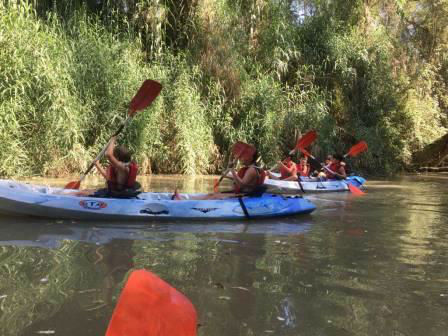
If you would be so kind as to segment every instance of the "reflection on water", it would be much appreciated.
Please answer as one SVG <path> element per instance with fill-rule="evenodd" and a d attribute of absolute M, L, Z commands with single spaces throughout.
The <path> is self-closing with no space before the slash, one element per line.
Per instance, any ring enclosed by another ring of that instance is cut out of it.
<path fill-rule="evenodd" d="M 307 195 L 319 208 L 311 215 L 274 220 L 208 223 L 199 222 L 143 223 L 96 223 L 0 217 L 0 335 L 103 335 L 125 278 L 131 269 L 144 268 L 151 270 L 186 294 L 197 308 L 201 325 L 199 334 L 212 336 L 245 335 L 445 335 L 447 330 L 448 292 L 448 222 L 447 176 L 422 175 L 389 181 L 370 181 L 367 194 L 359 198 L 347 193 Z M 144 181 L 145 188 L 158 191 L 169 191 L 177 187 L 188 192 L 212 190 L 213 178 L 196 178 L 186 179 L 170 176 L 149 178 Z M 42 181 L 54 185 L 64 185 L 67 180 Z M 91 179 L 85 186 L 99 185 L 101 181 Z"/>

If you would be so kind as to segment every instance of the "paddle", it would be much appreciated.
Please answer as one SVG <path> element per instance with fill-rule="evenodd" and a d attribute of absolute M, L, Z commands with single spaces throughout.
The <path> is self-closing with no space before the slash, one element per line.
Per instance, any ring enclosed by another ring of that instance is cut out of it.
<path fill-rule="evenodd" d="M 345 159 L 347 156 L 354 157 L 368 149 L 367 143 L 364 141 L 360 141 L 360 142 L 352 146 L 349 151 L 345 154 L 343 156 Z M 322 169 L 326 167 L 322 167 L 322 166 L 314 156 L 305 149 L 303 148 L 299 148 L 302 153 L 317 162 L 318 162 Z"/>
<path fill-rule="evenodd" d="M 312 131 L 309 131 L 299 139 L 298 140 L 295 147 L 290 153 L 290 154 L 294 154 L 297 150 L 300 150 L 300 148 L 305 148 L 309 146 L 312 142 L 314 142 L 317 137 L 317 132 L 314 130 L 310 130 Z"/>
<path fill-rule="evenodd" d="M 344 158 L 348 156 L 354 157 L 368 149 L 367 143 L 364 141 L 360 141 L 360 142 L 351 147 L 349 151 L 344 155 Z M 299 148 L 303 154 L 311 158 L 315 162 L 322 168 L 328 171 L 333 174 L 336 172 L 331 171 L 328 166 L 322 166 L 322 164 L 312 155 L 306 150 L 303 148 Z M 362 190 L 352 184 L 348 182 L 344 181 L 347 185 L 350 191 L 355 194 L 360 195 L 366 194 L 362 191 Z"/>
<path fill-rule="evenodd" d="M 364 141 L 360 141 L 360 142 L 351 147 L 348 153 L 343 156 L 345 157 L 349 156 L 353 157 L 356 156 L 361 153 L 367 150 L 368 148 L 367 143 Z"/>
<path fill-rule="evenodd" d="M 317 132 L 314 130 L 310 130 L 312 131 L 308 131 L 307 133 L 297 140 L 295 148 L 290 151 L 289 154 L 292 155 L 298 150 L 300 150 L 300 148 L 305 148 L 309 146 L 312 142 L 314 142 L 317 137 Z M 274 165 L 274 167 L 269 170 L 272 171 L 275 167 Z"/>
<path fill-rule="evenodd" d="M 159 94 L 162 88 L 161 84 L 153 80 L 145 80 L 140 88 L 129 104 L 128 115 L 126 119 L 120 126 L 116 132 L 110 137 L 107 143 L 101 151 L 97 156 L 91 163 L 87 169 L 78 181 L 72 181 L 67 184 L 63 189 L 79 189 L 81 183 L 91 170 L 94 166 L 96 161 L 100 160 L 102 158 L 108 147 L 112 138 L 120 133 L 136 114 L 139 110 L 143 110 L 151 104 Z"/>
<path fill-rule="evenodd" d="M 243 142 L 238 141 L 233 145 L 232 150 L 231 152 L 234 159 L 232 161 L 229 157 L 229 162 L 227 167 L 225 171 L 223 173 L 220 178 L 214 185 L 214 191 L 217 192 L 219 184 L 221 183 L 224 178 L 228 173 L 230 169 L 230 167 L 233 167 L 236 163 L 236 161 L 244 156 L 247 157 L 251 157 L 255 154 L 256 150 L 256 148 L 252 145 L 247 144 Z"/>
<path fill-rule="evenodd" d="M 193 305 L 188 298 L 164 281 L 149 271 L 143 270 L 136 270 L 131 273 L 122 291 L 114 310 L 106 332 L 106 336 L 196 336 L 197 332 L 197 313 Z"/>

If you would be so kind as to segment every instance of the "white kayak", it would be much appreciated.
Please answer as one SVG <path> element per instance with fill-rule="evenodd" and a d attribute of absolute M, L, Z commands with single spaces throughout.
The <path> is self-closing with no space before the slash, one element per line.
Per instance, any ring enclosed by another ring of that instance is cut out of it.
<path fill-rule="evenodd" d="M 348 184 L 351 184 L 361 189 L 366 181 L 364 178 L 357 176 L 350 176 L 343 180 L 329 180 L 321 181 L 313 179 L 314 178 L 301 177 L 301 182 L 299 185 L 298 181 L 289 181 L 270 179 L 265 180 L 264 184 L 268 189 L 268 191 L 275 192 L 297 193 L 298 192 L 328 192 L 349 191 Z"/>
<path fill-rule="evenodd" d="M 81 197 L 65 194 L 71 190 L 29 184 L 8 180 L 0 180 L 0 213 L 11 215 L 27 215 L 40 217 L 64 219 L 109 220 L 120 220 L 127 219 L 144 221 L 148 220 L 173 219 L 211 219 L 215 220 L 226 219 L 262 218 L 285 216 L 310 213 L 316 209 L 315 205 L 305 198 L 294 196 L 273 195 L 266 193 L 259 197 L 248 197 L 232 198 L 221 200 L 171 200 L 172 193 L 142 192 L 134 199 L 124 199 L 85 197 Z M 182 194 L 181 196 L 188 197 L 199 194 Z"/>

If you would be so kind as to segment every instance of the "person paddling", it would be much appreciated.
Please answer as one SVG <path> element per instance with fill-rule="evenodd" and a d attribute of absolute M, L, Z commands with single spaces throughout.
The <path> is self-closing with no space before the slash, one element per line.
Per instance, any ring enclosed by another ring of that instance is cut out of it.
<path fill-rule="evenodd" d="M 308 160 L 307 156 L 303 156 L 299 159 L 299 163 L 296 166 L 297 171 L 297 175 L 301 177 L 308 177 L 310 174 L 310 165 L 308 164 Z"/>
<path fill-rule="evenodd" d="M 80 196 L 126 198 L 135 197 L 138 193 L 140 186 L 136 179 L 138 172 L 138 166 L 132 159 L 131 154 L 127 148 L 123 146 L 116 146 L 116 137 L 112 137 L 106 151 L 105 155 L 110 164 L 107 169 L 104 169 L 98 161 L 95 161 L 95 166 L 100 173 L 106 180 L 107 187 L 98 190 L 92 189 L 83 190 L 76 193 L 73 195 Z"/>
<path fill-rule="evenodd" d="M 259 157 L 256 150 L 250 155 L 242 155 L 239 159 L 243 166 L 237 172 L 233 166 L 230 170 L 230 174 L 229 178 L 233 179 L 233 186 L 232 190 L 225 192 L 218 192 L 212 193 L 202 196 L 191 198 L 187 198 L 196 200 L 209 199 L 222 199 L 243 196 L 251 196 L 258 197 L 262 195 L 265 190 L 263 184 L 266 177 L 266 174 L 264 170 L 256 166 L 256 163 Z M 179 200 L 186 199 L 175 190 L 172 199 L 175 200 Z"/>
<path fill-rule="evenodd" d="M 297 168 L 296 164 L 292 159 L 292 154 L 288 153 L 286 153 L 286 157 L 283 161 L 279 161 L 277 165 L 277 169 L 278 168 L 280 173 L 280 177 L 277 176 L 273 174 L 269 171 L 267 171 L 267 173 L 270 179 L 289 181 L 293 181 L 297 180 Z"/>
<path fill-rule="evenodd" d="M 231 173 L 233 178 L 234 184 L 233 192 L 237 193 L 244 193 L 248 195 L 257 195 L 265 191 L 262 186 L 266 177 L 266 174 L 264 170 L 256 166 L 256 163 L 259 157 L 258 153 L 259 152 L 255 151 L 252 156 L 244 156 L 240 158 L 240 161 L 244 166 L 236 172 L 235 168 L 231 168 Z"/>
<path fill-rule="evenodd" d="M 323 167 L 324 171 L 324 172 L 320 173 L 318 177 L 324 177 L 327 179 L 337 179 L 339 180 L 348 178 L 345 169 L 345 164 L 342 163 L 344 159 L 342 155 L 338 154 L 334 154 L 332 157 L 331 163 L 330 164 Z"/>

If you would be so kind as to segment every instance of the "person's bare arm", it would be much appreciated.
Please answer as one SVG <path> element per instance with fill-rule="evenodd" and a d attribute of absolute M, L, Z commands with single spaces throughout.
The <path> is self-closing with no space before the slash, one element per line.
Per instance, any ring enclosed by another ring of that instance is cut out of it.
<path fill-rule="evenodd" d="M 281 161 L 279 161 L 278 164 L 279 167 L 283 167 L 284 169 L 288 171 L 289 174 L 293 175 L 293 174 L 296 170 L 296 165 L 294 164 L 289 168 Z"/>
<path fill-rule="evenodd" d="M 95 161 L 95 166 L 99 173 L 107 180 L 108 178 L 106 170 L 100 165 L 99 161 Z"/>
<path fill-rule="evenodd" d="M 115 147 L 115 143 L 116 137 L 112 137 L 112 138 L 108 147 L 105 154 L 107 158 L 113 167 L 119 171 L 126 172 L 128 172 L 128 169 L 126 165 L 118 160 L 114 155 L 113 152 Z"/>

